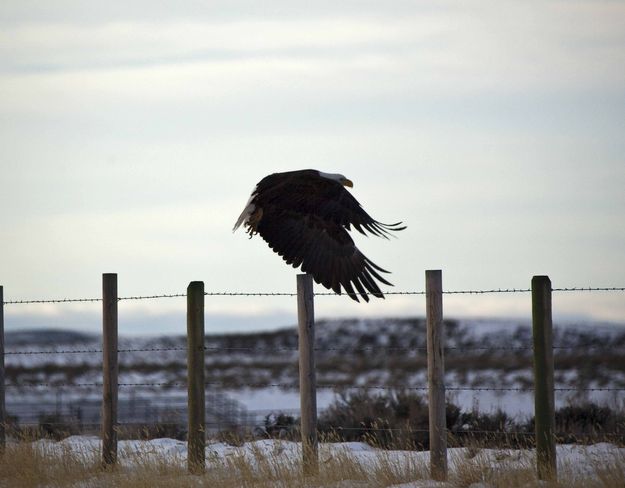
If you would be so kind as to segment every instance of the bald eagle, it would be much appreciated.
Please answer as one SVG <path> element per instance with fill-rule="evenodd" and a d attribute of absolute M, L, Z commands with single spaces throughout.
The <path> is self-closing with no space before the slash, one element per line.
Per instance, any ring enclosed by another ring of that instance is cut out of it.
<path fill-rule="evenodd" d="M 326 173 L 316 170 L 308 169 L 268 175 L 256 185 L 243 211 L 234 225 L 233 232 L 243 224 L 251 238 L 255 234 L 260 234 L 270 247 L 290 265 L 312 275 L 316 282 L 341 295 L 341 285 L 351 298 L 358 301 L 358 293 L 368 303 L 368 293 L 379 298 L 385 298 L 376 281 L 393 286 L 379 274 L 388 272 L 375 264 L 358 250 L 348 232 L 351 226 L 364 235 L 368 232 L 387 239 L 391 232 L 405 229 L 401 222 L 386 224 L 372 219 L 345 187 L 353 187 L 353 183 L 343 175 Z"/>

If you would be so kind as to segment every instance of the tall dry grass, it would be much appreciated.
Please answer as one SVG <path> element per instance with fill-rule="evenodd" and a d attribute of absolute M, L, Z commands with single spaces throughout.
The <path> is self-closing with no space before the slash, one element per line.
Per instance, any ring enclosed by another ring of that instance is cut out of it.
<path fill-rule="evenodd" d="M 60 487 L 89 488 L 127 487 L 132 488 L 191 487 L 210 486 L 227 488 L 348 487 L 377 488 L 418 481 L 425 482 L 428 478 L 427 454 L 410 451 L 364 451 L 360 453 L 334 447 L 330 444 L 322 444 L 320 451 L 320 468 L 318 477 L 304 478 L 301 473 L 300 456 L 296 453 L 298 445 L 290 442 L 276 441 L 246 444 L 245 448 L 233 449 L 230 455 L 222 456 L 208 454 L 206 473 L 200 476 L 187 474 L 184 458 L 174 455 L 166 455 L 152 448 L 120 449 L 118 467 L 105 469 L 101 467 L 97 450 L 76 452 L 67 446 L 47 441 L 22 441 L 9 442 L 4 456 L 0 457 L 0 488 Z M 541 485 L 536 478 L 531 451 L 504 449 L 499 450 L 485 449 L 477 445 L 450 451 L 450 477 L 447 487 L 467 488 L 472 485 L 496 488 L 527 488 L 535 486 L 547 486 L 557 488 L 623 488 L 625 484 L 625 454 L 616 454 L 591 460 L 592 472 L 581 472 L 573 465 L 561 465 L 558 483 Z M 290 456 L 285 451 L 291 450 Z"/>

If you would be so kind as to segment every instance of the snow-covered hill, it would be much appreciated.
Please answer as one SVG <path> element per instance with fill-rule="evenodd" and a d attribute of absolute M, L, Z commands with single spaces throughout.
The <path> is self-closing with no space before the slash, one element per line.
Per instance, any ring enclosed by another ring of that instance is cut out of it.
<path fill-rule="evenodd" d="M 426 386 L 425 323 L 423 319 L 383 319 L 318 321 L 316 330 L 317 378 L 320 388 L 318 403 L 321 409 L 332 400 L 334 391 L 356 387 L 374 387 L 422 388 Z M 446 320 L 446 382 L 454 401 L 468 408 L 478 405 L 482 409 L 503 408 L 513 414 L 531 412 L 532 393 L 500 390 L 531 387 L 533 382 L 531 364 L 531 324 L 513 320 L 472 320 Z M 97 337 L 59 331 L 8 332 L 6 363 L 7 383 L 13 385 L 7 392 L 8 409 L 26 410 L 35 415 L 32 405 L 42 405 L 46 402 L 81 405 L 90 400 L 97 413 L 101 379 L 101 346 Z M 299 403 L 297 389 L 287 386 L 297 384 L 297 330 L 293 327 L 272 332 L 208 335 L 206 343 L 206 379 L 209 384 L 207 391 L 215 396 L 215 404 L 226 404 L 233 399 L 249 410 L 296 409 Z M 559 404 L 586 398 L 615 401 L 617 397 L 613 392 L 587 389 L 625 388 L 625 327 L 605 324 L 568 324 L 554 328 L 556 388 L 571 388 L 570 392 L 558 392 L 556 399 Z M 144 405 L 183 408 L 186 377 L 186 340 L 184 336 L 153 338 L 121 338 L 119 360 L 120 403 L 137 414 Z"/>

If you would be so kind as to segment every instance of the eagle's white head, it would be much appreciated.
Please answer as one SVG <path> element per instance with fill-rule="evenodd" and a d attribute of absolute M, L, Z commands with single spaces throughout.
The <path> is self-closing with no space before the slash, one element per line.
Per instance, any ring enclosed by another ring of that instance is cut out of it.
<path fill-rule="evenodd" d="M 353 186 L 353 182 L 341 174 L 334 174 L 326 173 L 318 170 L 319 176 L 336 181 L 343 185 L 344 186 L 352 188 Z"/>

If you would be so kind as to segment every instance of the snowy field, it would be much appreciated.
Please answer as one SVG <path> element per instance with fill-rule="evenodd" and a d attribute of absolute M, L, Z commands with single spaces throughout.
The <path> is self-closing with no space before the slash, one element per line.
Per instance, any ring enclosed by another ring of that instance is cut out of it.
<path fill-rule="evenodd" d="M 518 419 L 524 419 L 530 417 L 534 414 L 534 392 L 504 391 L 455 391 L 447 394 L 447 399 L 465 411 L 470 411 L 474 408 L 483 413 L 491 413 L 501 410 Z M 298 391 L 286 391 L 273 388 L 259 388 L 253 390 L 249 389 L 241 390 L 227 390 L 223 392 L 246 407 L 249 411 L 258 413 L 281 412 L 299 414 L 300 402 L 300 396 Z M 583 396 L 584 400 L 592 401 L 600 405 L 621 406 L 623 396 L 607 391 L 596 391 Z M 555 399 L 556 409 L 569 405 L 574 405 L 580 402 L 580 394 L 576 392 L 558 392 Z M 318 390 L 317 395 L 317 404 L 319 412 L 325 409 L 335 401 L 337 397 L 336 393 L 330 390 Z"/>
<path fill-rule="evenodd" d="M 36 424 L 43 415 L 60 415 L 71 424 L 99 424 L 102 372 L 100 338 L 66 331 L 21 331 L 8 333 L 5 360 L 8 386 L 6 397 L 8 413 L 24 424 Z M 422 318 L 348 319 L 318 321 L 316 335 L 317 359 L 317 403 L 320 413 L 336 400 L 336 392 L 367 390 L 384 391 L 394 384 L 425 393 L 427 378 L 425 355 L 425 323 Z M 531 327 L 528 321 L 508 319 L 469 319 L 446 321 L 445 378 L 449 400 L 465 411 L 493 412 L 499 409 L 522 421 L 533 414 L 533 387 Z M 280 411 L 298 416 L 300 400 L 296 385 L 298 381 L 297 329 L 291 327 L 263 333 L 208 335 L 206 341 L 207 409 L 214 411 L 217 424 L 257 425 L 267 413 Z M 182 336 L 120 338 L 119 419 L 121 423 L 170 422 L 186 423 L 186 338 Z M 558 324 L 554 331 L 555 359 L 556 408 L 583 404 L 589 401 L 619 409 L 623 406 L 625 381 L 625 326 L 612 324 Z"/>
<path fill-rule="evenodd" d="M 405 473 L 413 473 L 415 479 L 388 485 L 394 488 L 417 488 L 459 486 L 458 479 L 465 479 L 478 469 L 488 473 L 508 473 L 516 471 L 530 473 L 534 471 L 534 451 L 528 450 L 459 448 L 449 450 L 450 483 L 437 482 L 427 479 L 429 452 L 379 450 L 362 443 L 321 444 L 319 454 L 320 466 L 328 465 L 339 459 L 349 459 L 350 466 L 372 474 L 381 470 L 394 470 Z M 223 467 L 262 472 L 267 469 L 268 461 L 275 469 L 298 470 L 301 457 L 301 447 L 299 443 L 279 440 L 260 440 L 237 447 L 219 442 L 208 443 L 206 450 L 207 471 Z M 557 446 L 558 470 L 561 480 L 595 480 L 604 479 L 606 466 L 619 470 L 622 477 L 625 461 L 625 448 L 618 448 L 610 444 L 603 443 L 588 446 L 562 445 Z M 187 442 L 170 439 L 157 439 L 148 441 L 119 441 L 119 461 L 123 469 L 132 470 L 150 463 L 161 463 L 163 459 L 182 468 L 186 467 Z M 48 457 L 62 458 L 70 452 L 86 460 L 98 461 L 99 456 L 100 438 L 89 436 L 73 436 L 59 442 L 43 440 L 32 443 L 33 448 Z M 310 486 L 359 487 L 377 486 L 362 481 L 350 480 L 347 472 L 341 483 L 328 485 L 315 484 Z M 473 488 L 491 488 L 488 479 L 465 485 Z M 263 486 L 286 486 L 277 481 Z M 87 483 L 79 486 L 97 486 Z"/>

